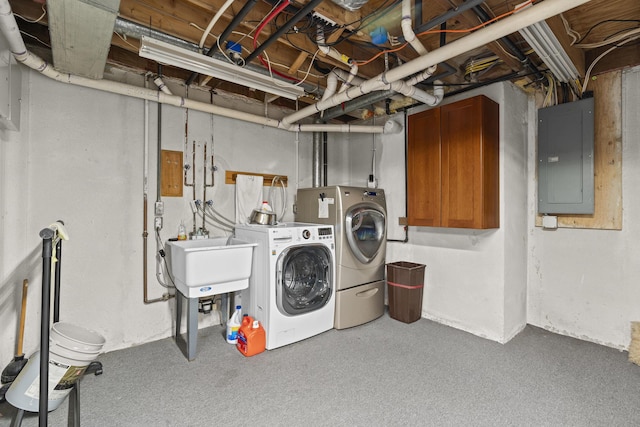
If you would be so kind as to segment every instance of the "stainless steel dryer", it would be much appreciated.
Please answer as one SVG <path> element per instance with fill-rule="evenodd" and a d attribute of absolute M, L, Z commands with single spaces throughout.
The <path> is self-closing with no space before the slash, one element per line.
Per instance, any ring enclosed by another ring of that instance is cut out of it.
<path fill-rule="evenodd" d="M 334 328 L 341 329 L 356 326 L 378 318 L 384 313 L 384 279 L 386 244 L 386 204 L 384 190 L 342 186 L 331 186 L 297 190 L 296 221 L 311 223 L 334 225 L 336 246 L 336 306 Z"/>

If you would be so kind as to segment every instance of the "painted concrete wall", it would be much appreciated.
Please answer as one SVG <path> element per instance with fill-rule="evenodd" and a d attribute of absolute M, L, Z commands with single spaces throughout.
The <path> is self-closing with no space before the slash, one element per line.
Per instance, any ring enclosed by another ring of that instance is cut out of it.
<path fill-rule="evenodd" d="M 500 104 L 500 228 L 493 230 L 442 229 L 423 227 L 411 227 L 410 240 L 408 247 L 410 256 L 427 266 L 423 307 L 423 316 L 499 342 L 506 342 L 526 325 L 525 295 L 526 285 L 526 223 L 524 215 L 526 204 L 526 183 L 523 173 L 525 168 L 526 124 L 527 101 L 524 95 L 509 84 L 499 84 L 447 99 L 447 103 L 472 96 L 483 94 Z M 400 247 L 398 256 L 408 249 Z"/>
<path fill-rule="evenodd" d="M 425 286 L 423 294 L 423 316 L 499 342 L 506 342 L 526 325 L 526 240 L 527 236 L 526 207 L 526 191 L 528 99 L 522 92 L 511 84 L 499 84 L 446 99 L 444 104 L 480 94 L 484 94 L 500 104 L 501 137 L 500 146 L 500 205 L 501 228 L 493 230 L 471 230 L 424 227 L 409 227 L 408 243 L 390 242 L 387 247 L 387 262 L 408 261 L 425 265 Z M 388 197 L 389 239 L 400 240 L 405 238 L 404 230 L 398 223 L 398 218 L 405 216 L 404 135 L 381 135 L 381 142 L 376 147 L 379 161 L 377 168 L 380 179 L 380 188 L 384 188 Z M 371 167 L 372 136 L 349 135 L 351 184 L 363 186 Z M 418 107 L 408 113 L 420 112 L 427 107 Z"/>
<path fill-rule="evenodd" d="M 630 322 L 640 319 L 640 287 L 638 283 L 640 276 L 640 248 L 638 244 L 640 200 L 635 189 L 640 186 L 640 147 L 635 143 L 640 132 L 640 83 L 640 67 L 623 72 L 623 123 L 623 229 L 619 231 L 568 229 L 546 231 L 534 226 L 536 206 L 535 201 L 536 122 L 537 112 L 532 98 L 527 99 L 512 85 L 493 86 L 457 97 L 446 102 L 481 93 L 503 103 L 501 110 L 501 229 L 492 231 L 443 230 L 424 227 L 410 227 L 408 244 L 389 242 L 387 249 L 387 262 L 403 260 L 426 264 L 423 316 L 500 342 L 505 342 L 519 331 L 523 321 L 559 333 L 625 350 L 630 343 Z M 399 165 L 403 141 L 395 143 L 383 135 L 381 143 L 385 154 L 379 166 L 380 177 L 395 176 L 395 182 L 401 180 Z M 351 178 L 359 177 L 370 168 L 370 158 L 361 154 L 371 150 L 371 143 L 361 137 L 350 136 L 350 165 L 356 172 Z M 403 202 L 390 205 L 388 214 L 393 239 L 400 234 L 395 219 L 404 215 Z"/>
<path fill-rule="evenodd" d="M 38 346 L 41 267 L 41 242 L 37 233 L 58 218 L 66 221 L 71 240 L 64 243 L 62 318 L 96 330 L 107 337 L 107 351 L 168 337 L 173 333 L 174 301 L 146 305 L 142 303 L 142 214 L 144 115 L 144 102 L 52 82 L 30 71 L 23 74 L 21 132 L 0 131 L 0 325 L 0 361 L 13 358 L 22 280 L 30 279 L 25 353 L 30 354 Z M 532 121 L 535 117 L 533 104 L 517 89 L 506 83 L 459 96 L 455 99 L 483 93 L 501 104 L 501 229 L 485 231 L 447 230 L 411 226 L 408 243 L 391 242 L 388 246 L 388 261 L 404 260 L 426 264 L 424 316 L 499 342 L 506 342 L 527 322 L 558 332 L 620 348 L 628 344 L 628 321 L 640 318 L 638 279 L 640 275 L 637 214 L 640 203 L 632 191 L 640 185 L 640 149 L 637 144 L 640 73 L 637 69 L 624 74 L 624 155 L 623 178 L 624 222 L 622 231 L 561 230 L 551 233 L 533 227 L 533 154 L 535 150 Z M 216 154 L 215 186 L 207 193 L 219 210 L 233 218 L 234 187 L 222 184 L 227 169 L 285 174 L 292 179 L 287 206 L 291 207 L 295 186 L 311 186 L 311 135 L 289 133 L 195 112 L 188 112 L 188 132 L 185 139 L 186 110 L 163 107 L 163 149 L 183 151 L 194 142 L 200 151 L 205 145 Z M 372 137 L 368 135 L 331 136 L 329 182 L 364 185 L 371 168 L 371 153 L 374 146 L 379 187 L 387 191 L 391 239 L 404 239 L 404 230 L 395 222 L 404 215 L 404 134 Z M 192 226 L 188 187 L 183 198 L 165 198 L 163 241 L 175 235 L 181 219 Z M 149 202 L 155 202 L 156 105 L 149 104 Z M 149 298 L 157 298 L 166 291 L 155 279 L 155 243 L 152 234 L 149 240 Z M 200 327 L 219 322 L 215 314 L 201 317 Z M 230 105 L 239 101 L 232 99 L 219 101 Z M 226 232 L 211 229 L 215 236 Z M 147 216 L 152 225 L 153 209 Z M 292 219 L 290 208 L 285 219 Z"/>
<path fill-rule="evenodd" d="M 535 190 L 533 168 L 535 144 L 530 140 L 529 157 L 529 228 L 528 317 L 529 323 L 560 333 L 618 348 L 628 348 L 630 340 L 630 322 L 640 319 L 640 246 L 637 241 L 640 234 L 640 197 L 638 191 L 640 187 L 640 145 L 637 140 L 640 133 L 640 67 L 623 72 L 622 100 L 623 156 L 622 162 L 623 222 L 622 231 L 568 229 L 544 230 L 533 225 L 535 210 Z"/>
<path fill-rule="evenodd" d="M 61 319 L 95 330 L 107 337 L 106 351 L 127 347 L 171 336 L 174 330 L 175 300 L 144 305 L 142 284 L 144 101 L 53 82 L 34 72 L 23 72 L 22 125 L 20 132 L 0 131 L 0 232 L 0 340 L 0 360 L 10 361 L 14 353 L 22 282 L 25 277 L 30 281 L 24 351 L 29 355 L 39 346 L 42 245 L 38 232 L 60 218 L 65 221 L 71 239 L 63 243 Z M 301 185 L 310 186 L 311 137 L 186 110 L 163 105 L 162 130 L 162 149 L 189 152 L 196 141 L 197 198 L 202 199 L 202 155 L 204 146 L 215 155 L 215 186 L 206 193 L 219 211 L 233 219 L 235 206 L 235 186 L 224 184 L 225 170 L 234 170 L 281 174 L 289 177 L 286 220 L 293 220 L 292 206 L 299 175 Z M 147 261 L 150 299 L 161 297 L 167 290 L 156 281 L 156 245 L 153 230 L 153 205 L 156 199 L 156 161 L 157 109 L 155 103 L 149 103 L 149 252 Z M 181 219 L 191 230 L 193 218 L 189 205 L 192 195 L 188 186 L 182 198 L 165 197 L 164 227 L 160 233 L 162 241 L 176 236 Z M 200 316 L 200 327 L 219 323 L 219 316 L 215 313 Z M 225 231 L 208 226 L 212 235 L 227 235 Z M 139 76 L 127 76 L 137 84 L 143 84 Z M 184 163 L 192 163 L 191 154 L 186 154 Z M 216 99 L 226 105 L 237 101 Z M 188 116 L 188 130 L 185 138 L 185 122 Z"/>

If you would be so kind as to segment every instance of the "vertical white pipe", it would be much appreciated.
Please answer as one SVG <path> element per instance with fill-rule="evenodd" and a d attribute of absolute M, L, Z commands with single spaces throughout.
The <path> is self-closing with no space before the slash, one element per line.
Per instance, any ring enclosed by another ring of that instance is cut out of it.
<path fill-rule="evenodd" d="M 404 38 L 416 51 L 420 55 L 425 55 L 427 52 L 427 50 L 417 38 L 413 30 L 412 25 L 411 0 L 402 0 L 402 15 L 401 26 Z"/>

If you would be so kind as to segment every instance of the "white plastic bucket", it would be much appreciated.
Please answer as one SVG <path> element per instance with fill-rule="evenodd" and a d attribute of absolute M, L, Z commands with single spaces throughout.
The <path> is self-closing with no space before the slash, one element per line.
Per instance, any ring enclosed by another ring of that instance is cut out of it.
<path fill-rule="evenodd" d="M 105 342 L 105 338 L 93 331 L 68 323 L 57 322 L 53 324 L 50 333 L 49 364 L 48 393 L 48 411 L 55 410 L 64 400 L 70 392 L 76 382 L 84 373 L 87 367 L 99 354 Z M 6 394 L 6 400 L 15 407 L 26 411 L 39 412 L 40 354 L 39 350 L 31 356 L 28 362 L 11 385 Z"/>

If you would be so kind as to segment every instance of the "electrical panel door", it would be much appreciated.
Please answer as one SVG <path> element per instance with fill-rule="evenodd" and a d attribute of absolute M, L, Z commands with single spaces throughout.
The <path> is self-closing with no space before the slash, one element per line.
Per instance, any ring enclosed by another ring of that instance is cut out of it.
<path fill-rule="evenodd" d="M 594 98 L 587 98 L 580 101 L 562 104 L 538 110 L 538 212 L 542 214 L 592 214 L 594 210 Z"/>

